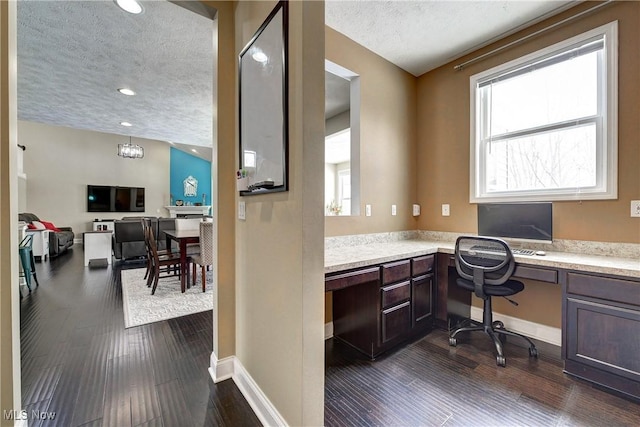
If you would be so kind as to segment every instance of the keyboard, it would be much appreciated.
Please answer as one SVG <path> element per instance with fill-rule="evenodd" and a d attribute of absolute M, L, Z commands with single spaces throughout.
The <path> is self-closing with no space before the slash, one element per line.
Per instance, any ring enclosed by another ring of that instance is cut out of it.
<path fill-rule="evenodd" d="M 492 252 L 504 252 L 497 249 L 496 247 L 480 245 L 475 245 L 470 249 L 474 250 Z M 535 251 L 534 250 L 526 249 L 511 249 L 513 254 L 516 255 L 522 255 L 531 256 L 535 255 Z"/>
<path fill-rule="evenodd" d="M 524 255 L 531 256 L 535 255 L 535 251 L 534 250 L 526 249 L 512 249 L 512 253 L 515 255 Z"/>

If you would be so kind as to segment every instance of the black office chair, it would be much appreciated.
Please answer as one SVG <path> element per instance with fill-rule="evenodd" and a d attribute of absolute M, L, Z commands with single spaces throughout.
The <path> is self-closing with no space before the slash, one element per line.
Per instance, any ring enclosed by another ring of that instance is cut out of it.
<path fill-rule="evenodd" d="M 523 282 L 511 279 L 515 266 L 514 257 L 507 243 L 499 239 L 474 236 L 461 236 L 456 240 L 455 253 L 455 264 L 459 277 L 456 282 L 459 287 L 474 292 L 476 296 L 483 299 L 483 324 L 466 319 L 457 329 L 450 333 L 449 343 L 452 347 L 457 345 L 456 337 L 460 332 L 483 331 L 492 338 L 497 352 L 496 361 L 498 366 L 506 367 L 506 359 L 503 352 L 503 344 L 507 336 L 521 337 L 529 343 L 529 356 L 537 358 L 538 352 L 533 342 L 526 336 L 505 329 L 501 321 L 493 321 L 491 297 L 504 297 L 512 303 L 518 305 L 507 297 L 521 292 L 524 288 Z"/>

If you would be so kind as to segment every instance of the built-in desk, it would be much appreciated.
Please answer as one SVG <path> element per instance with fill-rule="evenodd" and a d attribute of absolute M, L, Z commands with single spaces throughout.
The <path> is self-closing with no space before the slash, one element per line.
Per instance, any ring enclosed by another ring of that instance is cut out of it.
<path fill-rule="evenodd" d="M 565 361 L 565 372 L 599 384 L 640 400 L 640 268 L 640 259 L 546 251 L 546 256 L 529 256 L 515 255 L 517 266 L 514 275 L 520 278 L 556 283 L 562 287 L 562 354 Z M 392 337 L 388 346 L 384 341 L 385 333 L 384 314 L 395 314 L 388 321 L 407 332 L 415 318 L 412 313 L 413 297 L 411 288 L 402 284 L 411 277 L 403 272 L 396 281 L 390 279 L 385 286 L 381 271 L 385 266 L 406 262 L 428 255 L 435 255 L 433 294 L 430 320 L 438 327 L 447 328 L 447 318 L 456 302 L 455 296 L 450 295 L 452 287 L 450 275 L 454 243 L 419 240 L 405 240 L 392 242 L 330 248 L 325 248 L 325 278 L 326 290 L 334 290 L 334 316 L 339 310 L 338 319 L 334 318 L 334 335 L 348 342 L 353 337 L 362 338 L 365 325 L 373 352 L 365 352 L 372 356 L 399 344 L 414 335 L 410 333 Z M 343 292 L 351 286 L 359 286 L 356 292 Z M 346 274 L 349 279 L 340 281 L 334 278 Z M 350 300 L 348 305 L 342 300 L 347 294 Z M 429 332 L 423 323 L 420 333 Z M 366 280 L 360 281 L 360 273 L 365 274 Z M 349 303 L 357 310 L 349 312 Z M 362 343 L 353 346 L 361 350 Z M 335 322 L 340 324 L 336 332 Z M 334 286 L 339 282 L 339 290 Z"/>

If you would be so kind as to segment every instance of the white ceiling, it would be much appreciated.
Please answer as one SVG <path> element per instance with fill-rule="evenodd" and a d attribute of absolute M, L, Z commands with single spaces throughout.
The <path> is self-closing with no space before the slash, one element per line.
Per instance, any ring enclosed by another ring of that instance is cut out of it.
<path fill-rule="evenodd" d="M 451 0 L 387 1 L 360 0 L 356 1 L 326 0 L 325 21 L 327 25 L 412 74 L 418 76 L 506 35 L 515 29 L 560 12 L 576 2 L 543 0 L 535 1 L 510 0 L 460 1 Z"/>
<path fill-rule="evenodd" d="M 205 152 L 204 158 L 211 158 L 212 124 L 215 118 L 212 100 L 213 33 L 211 20 L 168 1 L 143 1 L 144 14 L 131 15 L 122 11 L 110 0 L 86 1 L 42 1 L 20 0 L 18 4 L 18 118 L 23 120 L 171 142 L 187 151 L 192 148 Z M 326 24 L 416 76 L 422 74 L 541 17 L 557 13 L 573 1 L 454 1 L 432 0 L 410 1 L 355 1 L 329 0 L 326 4 Z M 116 90 L 124 85 L 138 92 L 133 98 L 120 95 Z M 124 120 L 134 124 L 129 129 L 118 123 Z"/>
<path fill-rule="evenodd" d="M 23 120 L 171 142 L 182 148 L 210 147 L 212 139 L 213 26 L 211 20 L 166 1 L 143 1 L 144 12 L 138 16 L 126 13 L 112 1 L 23 1 L 18 1 L 18 118 Z M 136 96 L 124 96 L 116 91 L 126 86 L 137 92 Z M 132 122 L 132 127 L 121 127 L 120 121 Z"/>

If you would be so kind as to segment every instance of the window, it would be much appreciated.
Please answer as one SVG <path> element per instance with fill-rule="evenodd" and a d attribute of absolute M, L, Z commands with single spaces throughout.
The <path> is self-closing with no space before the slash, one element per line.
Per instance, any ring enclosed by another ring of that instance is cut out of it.
<path fill-rule="evenodd" d="M 611 199 L 617 197 L 617 22 L 613 22 L 550 47 L 471 77 L 471 202 L 497 201 Z"/>
<path fill-rule="evenodd" d="M 339 185 L 339 202 L 342 207 L 343 211 L 347 213 L 351 212 L 351 176 L 349 168 L 348 169 L 338 171 Z"/>

